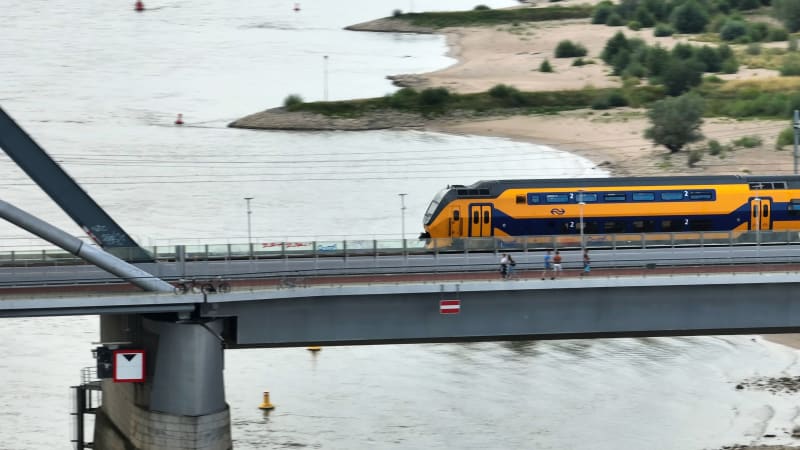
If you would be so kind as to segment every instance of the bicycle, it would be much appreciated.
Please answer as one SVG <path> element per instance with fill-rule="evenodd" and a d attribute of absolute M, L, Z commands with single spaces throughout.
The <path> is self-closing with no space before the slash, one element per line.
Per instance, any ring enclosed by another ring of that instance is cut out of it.
<path fill-rule="evenodd" d="M 185 294 L 191 291 L 193 293 L 197 294 L 202 293 L 206 294 L 217 293 L 229 293 L 232 288 L 229 282 L 218 275 L 215 280 L 179 279 L 174 288 L 175 294 Z"/>

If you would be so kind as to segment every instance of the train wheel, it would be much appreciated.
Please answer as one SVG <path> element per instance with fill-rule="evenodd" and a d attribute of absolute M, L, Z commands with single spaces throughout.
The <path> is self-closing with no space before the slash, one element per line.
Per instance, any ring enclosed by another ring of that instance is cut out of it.
<path fill-rule="evenodd" d="M 218 290 L 221 293 L 227 293 L 231 292 L 231 286 L 229 283 L 225 282 L 224 282 L 220 284 L 219 283 Z"/>
<path fill-rule="evenodd" d="M 202 292 L 206 294 L 213 293 L 217 292 L 216 291 L 216 290 L 212 284 L 208 283 L 207 283 L 202 286 Z"/>

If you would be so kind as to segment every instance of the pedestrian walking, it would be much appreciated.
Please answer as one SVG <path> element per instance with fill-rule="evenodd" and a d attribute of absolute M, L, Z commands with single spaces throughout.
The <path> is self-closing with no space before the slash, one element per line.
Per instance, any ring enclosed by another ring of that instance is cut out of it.
<path fill-rule="evenodd" d="M 551 250 L 547 249 L 549 250 L 546 250 L 546 254 L 544 255 L 543 268 L 541 279 L 544 280 L 547 275 L 552 269 L 552 261 Z"/>
<path fill-rule="evenodd" d="M 506 274 L 505 278 L 510 279 L 514 270 L 516 263 L 511 254 L 507 254 L 507 258 L 508 262 L 506 269 Z"/>
<path fill-rule="evenodd" d="M 500 264 L 500 268 L 501 278 L 505 279 L 507 277 L 509 265 L 509 255 L 505 253 L 501 255 Z"/>
<path fill-rule="evenodd" d="M 584 251 L 583 258 L 583 270 L 581 274 L 582 278 L 584 276 L 588 276 L 590 273 L 590 258 L 588 254 L 588 249 Z"/>
<path fill-rule="evenodd" d="M 559 251 L 560 250 L 556 250 L 553 259 L 553 276 L 551 276 L 551 280 L 552 280 L 558 277 L 560 272 L 562 271 L 562 263 L 561 265 L 562 258 Z"/>

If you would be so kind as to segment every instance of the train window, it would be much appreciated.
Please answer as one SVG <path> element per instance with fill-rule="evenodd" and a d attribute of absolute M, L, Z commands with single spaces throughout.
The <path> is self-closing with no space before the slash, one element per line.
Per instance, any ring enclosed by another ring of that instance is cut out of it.
<path fill-rule="evenodd" d="M 753 218 L 757 218 L 758 216 L 758 207 L 759 206 L 755 205 L 753 207 Z"/>
<path fill-rule="evenodd" d="M 711 219 L 691 219 L 689 222 L 689 229 L 693 231 L 706 231 L 713 230 L 713 223 Z"/>
<path fill-rule="evenodd" d="M 525 204 L 526 202 L 525 196 L 523 195 L 517 195 L 516 198 L 516 204 Z"/>
<path fill-rule="evenodd" d="M 763 205 L 763 210 L 762 217 L 766 218 L 769 217 L 769 206 L 766 204 Z"/>
<path fill-rule="evenodd" d="M 584 233 L 589 234 L 595 234 L 599 233 L 599 227 L 597 222 L 592 221 L 590 222 L 585 222 L 584 225 Z"/>
<path fill-rule="evenodd" d="M 469 189 L 468 192 L 469 195 L 478 195 L 479 191 L 476 189 Z"/>
<path fill-rule="evenodd" d="M 545 198 L 547 203 L 568 203 L 569 198 L 568 194 L 564 193 L 565 194 L 546 194 Z"/>
<path fill-rule="evenodd" d="M 772 183 L 766 182 L 752 182 L 754 183 L 749 183 L 749 187 L 751 190 L 755 190 L 772 189 Z"/>
<path fill-rule="evenodd" d="M 483 218 L 483 223 L 486 224 L 490 223 L 490 215 L 488 211 L 484 211 Z"/>
<path fill-rule="evenodd" d="M 655 194 L 652 192 L 634 192 L 632 195 L 632 199 L 635 201 L 651 201 L 655 200 Z"/>
<path fill-rule="evenodd" d="M 790 216 L 799 216 L 800 214 L 800 199 L 792 199 L 787 206 L 788 211 Z"/>
<path fill-rule="evenodd" d="M 608 193 L 604 194 L 604 201 L 609 202 L 622 202 L 626 201 L 626 194 L 624 193 Z"/>
<path fill-rule="evenodd" d="M 621 233 L 625 231 L 625 223 L 616 221 L 606 221 L 604 224 L 604 233 Z"/>
<path fill-rule="evenodd" d="M 712 191 L 691 191 L 690 190 L 689 195 L 690 200 L 713 200 L 713 196 Z"/>
<path fill-rule="evenodd" d="M 683 221 L 679 219 L 668 219 L 661 221 L 661 230 L 667 232 L 682 231 L 683 227 Z"/>
<path fill-rule="evenodd" d="M 773 189 L 786 189 L 786 182 L 774 182 L 773 185 Z"/>
<path fill-rule="evenodd" d="M 598 198 L 598 194 L 594 193 L 585 193 L 587 192 L 579 193 L 581 192 L 577 193 L 575 198 L 579 202 L 585 202 L 583 203 L 592 202 L 597 202 Z"/>
<path fill-rule="evenodd" d="M 480 222 L 480 216 L 478 211 L 474 211 L 473 214 L 473 224 L 479 224 Z"/>
<path fill-rule="evenodd" d="M 655 220 L 634 220 L 632 223 L 632 227 L 634 232 L 651 232 L 655 230 Z"/>
<path fill-rule="evenodd" d="M 660 195 L 661 200 L 668 201 L 673 201 L 682 200 L 684 196 L 682 191 L 668 191 L 666 192 L 661 192 Z"/>
<path fill-rule="evenodd" d="M 464 196 L 468 195 L 468 191 L 465 189 L 459 189 L 458 188 L 457 193 L 460 196 Z"/>
<path fill-rule="evenodd" d="M 453 220 L 457 221 L 460 220 L 460 211 L 458 210 L 454 210 L 453 213 Z"/>
<path fill-rule="evenodd" d="M 489 189 L 479 189 L 478 195 L 490 195 Z"/>
<path fill-rule="evenodd" d="M 540 199 L 538 194 L 533 194 L 529 193 L 528 195 L 527 193 L 527 200 L 528 204 L 538 204 L 540 203 Z"/>

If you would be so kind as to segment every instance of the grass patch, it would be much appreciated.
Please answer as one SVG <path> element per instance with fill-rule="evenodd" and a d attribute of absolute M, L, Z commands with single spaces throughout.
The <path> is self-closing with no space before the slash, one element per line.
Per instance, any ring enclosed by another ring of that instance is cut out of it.
<path fill-rule="evenodd" d="M 748 49 L 748 45 L 734 50 L 734 54 L 741 65 L 751 68 L 760 68 L 778 70 L 782 67 L 787 50 L 782 48 L 762 48 L 758 54 L 752 54 Z"/>

